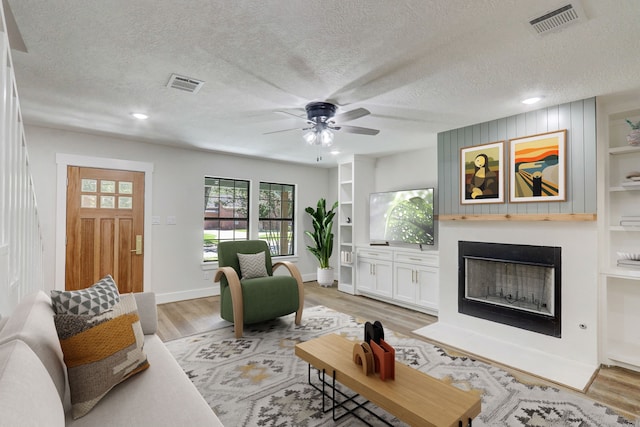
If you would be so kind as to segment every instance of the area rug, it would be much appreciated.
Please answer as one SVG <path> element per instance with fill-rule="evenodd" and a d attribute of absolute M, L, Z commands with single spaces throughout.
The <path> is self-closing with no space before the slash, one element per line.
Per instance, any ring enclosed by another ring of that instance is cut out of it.
<path fill-rule="evenodd" d="M 308 365 L 294 355 L 295 344 L 329 333 L 336 333 L 354 340 L 363 340 L 363 322 L 384 319 L 357 319 L 321 306 L 305 309 L 301 325 L 295 326 L 292 315 L 257 325 L 245 327 L 243 339 L 235 339 L 232 326 L 167 342 L 168 348 L 225 426 L 346 426 L 361 425 L 360 421 L 350 416 L 334 423 L 331 413 L 323 413 L 320 393 L 307 384 Z M 618 413 L 577 393 L 552 387 L 521 383 L 503 369 L 463 356 L 448 353 L 437 346 L 385 329 L 385 339 L 396 349 L 396 359 L 410 366 L 462 389 L 481 395 L 483 412 L 473 420 L 473 426 L 563 426 L 587 427 L 606 426 L 635 426 L 635 421 L 624 417 Z M 369 408 L 393 425 L 406 425 L 369 403 Z M 364 412 L 363 417 L 373 425 L 381 425 L 380 421 Z"/>

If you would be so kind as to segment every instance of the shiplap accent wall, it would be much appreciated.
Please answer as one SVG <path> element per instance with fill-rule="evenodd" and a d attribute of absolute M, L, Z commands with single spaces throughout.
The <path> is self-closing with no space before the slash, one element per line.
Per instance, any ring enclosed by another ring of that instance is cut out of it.
<path fill-rule="evenodd" d="M 22 297 L 36 290 L 43 288 L 43 245 L 35 195 L 20 110 L 19 102 L 5 22 L 4 12 L 0 6 L 1 17 L 0 26 L 0 315 L 9 316 Z"/>
<path fill-rule="evenodd" d="M 595 97 L 583 100 L 559 105 L 449 131 L 438 134 L 438 167 L 439 215 L 550 214 L 569 214 L 596 213 L 596 102 Z M 550 132 L 567 128 L 566 167 L 566 200 L 558 202 L 509 203 L 509 139 Z M 460 200 L 460 149 L 505 140 L 504 199 L 506 203 L 494 204 L 461 205 Z"/>

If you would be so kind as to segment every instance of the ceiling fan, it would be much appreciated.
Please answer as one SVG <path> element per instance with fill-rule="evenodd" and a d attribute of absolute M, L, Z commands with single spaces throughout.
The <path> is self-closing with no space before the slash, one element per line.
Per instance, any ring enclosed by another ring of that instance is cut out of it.
<path fill-rule="evenodd" d="M 301 116 L 284 111 L 279 112 L 287 114 L 305 121 L 310 126 L 302 128 L 304 140 L 311 145 L 316 145 L 327 147 L 332 145 L 334 136 L 333 131 L 340 131 L 357 134 L 368 135 L 377 135 L 380 131 L 376 129 L 345 125 L 340 124 L 352 120 L 371 114 L 366 108 L 359 108 L 336 115 L 337 106 L 329 102 L 311 102 L 305 106 L 307 117 Z M 264 133 L 270 134 L 301 129 L 299 128 L 294 128 Z"/>

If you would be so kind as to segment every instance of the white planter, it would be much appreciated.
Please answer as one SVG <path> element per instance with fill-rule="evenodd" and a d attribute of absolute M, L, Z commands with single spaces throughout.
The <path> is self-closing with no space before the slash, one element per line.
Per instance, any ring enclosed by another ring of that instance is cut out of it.
<path fill-rule="evenodd" d="M 321 286 L 326 287 L 330 287 L 333 285 L 334 277 L 334 269 L 331 267 L 325 269 L 318 267 L 317 270 L 317 281 Z"/>
<path fill-rule="evenodd" d="M 629 145 L 636 146 L 640 145 L 640 129 L 633 129 L 630 134 L 627 135 L 627 140 Z"/>

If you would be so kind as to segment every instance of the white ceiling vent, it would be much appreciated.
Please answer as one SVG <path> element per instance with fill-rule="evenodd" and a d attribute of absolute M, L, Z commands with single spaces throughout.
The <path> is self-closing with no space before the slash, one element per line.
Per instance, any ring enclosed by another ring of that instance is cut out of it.
<path fill-rule="evenodd" d="M 181 76 L 176 74 L 172 74 L 167 84 L 167 88 L 168 87 L 185 91 L 193 93 L 197 93 L 204 84 L 206 82 L 189 77 Z"/>
<path fill-rule="evenodd" d="M 539 35 L 543 35 L 560 30 L 570 25 L 581 21 L 585 19 L 585 14 L 579 2 L 576 0 L 571 3 L 565 5 L 554 10 L 546 12 L 540 16 L 530 19 L 529 23 L 534 32 Z"/>

